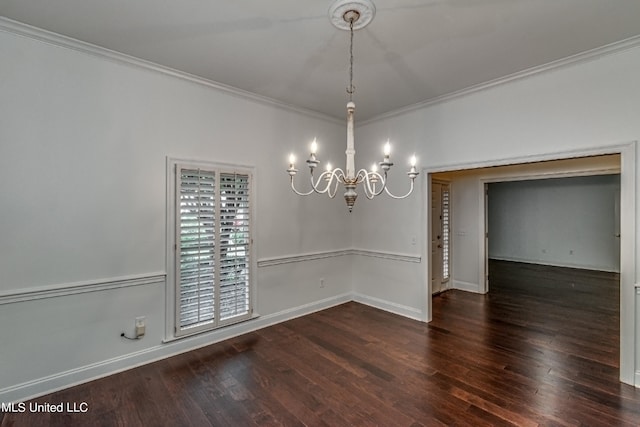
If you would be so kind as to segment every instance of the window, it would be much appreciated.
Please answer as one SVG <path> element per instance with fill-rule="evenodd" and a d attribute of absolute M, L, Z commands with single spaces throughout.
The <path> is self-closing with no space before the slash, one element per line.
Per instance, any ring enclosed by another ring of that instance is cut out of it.
<path fill-rule="evenodd" d="M 176 335 L 184 335 L 215 328 L 249 318 L 252 314 L 251 269 L 252 258 L 251 209 L 251 173 L 246 170 L 230 170 L 212 165 L 174 163 L 172 168 L 175 173 L 175 237 L 174 248 Z"/>

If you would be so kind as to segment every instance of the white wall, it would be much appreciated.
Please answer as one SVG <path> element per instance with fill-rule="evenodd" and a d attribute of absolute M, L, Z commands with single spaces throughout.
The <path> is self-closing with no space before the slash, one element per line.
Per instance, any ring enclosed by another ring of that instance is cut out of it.
<path fill-rule="evenodd" d="M 16 400 L 218 340 L 224 337 L 350 299 L 350 270 L 346 256 L 305 257 L 293 259 L 289 255 L 326 253 L 351 247 L 348 213 L 342 199 L 299 198 L 288 188 L 287 159 L 292 150 L 301 158 L 313 136 L 321 143 L 321 157 L 338 159 L 343 155 L 344 123 L 246 97 L 115 58 L 107 58 L 80 43 L 62 47 L 67 41 L 36 33 L 43 41 L 9 32 L 0 21 L 0 147 L 0 325 L 0 402 Z M 258 319 L 220 332 L 164 344 L 166 323 L 172 323 L 165 312 L 166 236 L 166 156 L 253 166 L 257 185 L 256 241 L 257 259 L 277 262 L 258 263 L 256 282 Z M 121 331 L 132 332 L 135 316 L 147 316 L 147 333 L 143 340 L 132 342 L 120 338 Z M 318 287 L 318 278 L 325 278 L 325 288 Z"/>
<path fill-rule="evenodd" d="M 488 252 L 489 258 L 606 271 L 619 272 L 620 259 L 618 229 L 619 215 L 616 200 L 620 190 L 619 175 L 592 176 L 504 182 L 488 184 L 488 225 L 489 237 Z"/>
<path fill-rule="evenodd" d="M 438 103 L 373 120 L 357 128 L 359 141 L 368 141 L 389 138 L 408 154 L 415 149 L 421 166 L 428 171 L 460 170 L 475 167 L 525 162 L 529 159 L 569 158 L 571 152 L 583 152 L 632 143 L 640 138 L 640 123 L 638 119 L 640 92 L 637 71 L 640 67 L 640 48 L 635 47 L 503 84 Z M 418 234 L 425 243 L 428 237 L 426 226 L 429 199 L 424 192 L 401 204 L 391 203 L 379 205 L 362 213 L 360 226 L 354 228 L 354 246 L 364 248 L 406 248 L 406 235 Z M 629 210 L 622 209 L 623 221 L 630 225 L 631 234 L 622 236 L 623 245 L 632 249 L 621 254 L 622 264 L 630 267 L 621 273 L 622 287 L 621 377 L 628 382 L 633 382 L 634 371 L 640 364 L 640 343 L 636 338 L 634 285 L 637 281 L 638 261 L 634 252 L 640 239 L 635 230 L 640 214 L 635 205 L 625 198 L 622 202 Z M 430 302 L 411 299 L 419 293 L 415 289 L 427 287 L 428 258 L 424 251 L 419 280 L 409 283 L 400 278 L 389 278 L 383 271 L 401 271 L 403 266 L 370 265 L 366 281 L 354 275 L 354 285 L 361 293 L 392 297 L 394 301 L 421 310 L 427 310 Z M 453 235 L 455 248 L 465 247 L 463 255 L 455 252 L 456 262 L 466 266 L 464 281 L 478 284 L 482 280 L 480 276 L 478 236 L 468 230 L 465 236 Z M 635 188 L 637 184 L 636 172 L 631 170 L 638 161 L 637 153 L 633 145 L 628 149 L 622 168 L 622 188 Z M 479 207 L 477 183 L 470 191 Z M 459 187 L 452 187 L 452 205 L 456 203 Z M 402 228 L 402 233 L 390 232 L 393 226 Z M 462 244 L 458 236 L 469 240 L 469 244 Z M 459 274 L 454 265 L 453 274 Z"/>

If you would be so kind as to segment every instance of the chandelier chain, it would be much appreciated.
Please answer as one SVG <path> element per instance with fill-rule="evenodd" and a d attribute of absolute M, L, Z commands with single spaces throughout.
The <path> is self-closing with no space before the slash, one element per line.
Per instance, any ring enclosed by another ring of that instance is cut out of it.
<path fill-rule="evenodd" d="M 353 101 L 353 94 L 355 90 L 353 83 L 353 67 L 354 59 L 353 50 L 354 28 L 353 30 L 354 19 L 352 16 L 349 20 L 350 36 L 350 57 L 349 80 L 349 86 L 347 89 L 347 93 L 349 93 L 349 101 Z"/>

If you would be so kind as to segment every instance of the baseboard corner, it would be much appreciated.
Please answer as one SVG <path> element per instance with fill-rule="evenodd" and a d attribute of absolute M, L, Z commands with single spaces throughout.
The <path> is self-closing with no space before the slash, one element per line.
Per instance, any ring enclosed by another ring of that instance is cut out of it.
<path fill-rule="evenodd" d="M 408 318 L 419 321 L 425 321 L 426 317 L 425 313 L 421 310 L 417 308 L 404 305 L 378 298 L 358 293 L 353 293 L 353 301 L 402 316 Z"/>

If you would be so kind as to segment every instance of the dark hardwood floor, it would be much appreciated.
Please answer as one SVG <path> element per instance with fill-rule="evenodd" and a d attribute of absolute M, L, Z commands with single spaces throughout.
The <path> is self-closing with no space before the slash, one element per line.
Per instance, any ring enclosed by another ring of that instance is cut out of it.
<path fill-rule="evenodd" d="M 619 337 L 619 280 L 615 274 L 492 261 L 490 294 L 480 295 L 450 290 L 433 299 L 433 322 L 425 324 L 355 303 L 349 303 L 190 352 L 36 399 L 36 403 L 87 402 L 87 413 L 0 414 L 0 426 L 68 426 L 72 425 L 175 426 L 326 425 L 435 426 L 439 425 L 596 426 L 640 425 L 640 391 L 618 381 Z"/>

